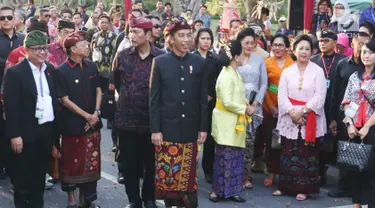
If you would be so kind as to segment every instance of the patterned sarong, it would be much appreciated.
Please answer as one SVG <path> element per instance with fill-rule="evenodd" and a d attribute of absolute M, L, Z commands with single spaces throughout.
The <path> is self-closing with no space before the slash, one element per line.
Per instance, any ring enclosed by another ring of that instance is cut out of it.
<path fill-rule="evenodd" d="M 100 131 L 94 131 L 96 132 L 88 133 L 83 136 L 62 136 L 62 143 L 61 152 L 62 156 L 61 161 L 61 179 L 63 183 L 72 184 L 81 184 L 85 183 L 92 182 L 99 180 L 101 176 L 101 165 L 100 146 L 101 136 Z"/>
<path fill-rule="evenodd" d="M 167 207 L 174 206 L 183 206 L 189 208 L 193 208 L 198 207 L 197 196 L 196 192 L 198 187 L 197 181 L 198 181 L 198 143 L 181 143 L 163 142 L 162 146 L 156 147 L 156 175 L 155 179 L 156 189 L 156 199 L 164 199 L 165 203 Z"/>

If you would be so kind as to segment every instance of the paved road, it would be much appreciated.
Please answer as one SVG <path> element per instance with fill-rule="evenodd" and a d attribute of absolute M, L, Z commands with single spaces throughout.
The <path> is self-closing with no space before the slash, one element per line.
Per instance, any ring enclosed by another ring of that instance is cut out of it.
<path fill-rule="evenodd" d="M 287 207 L 294 208 L 323 208 L 328 207 L 347 208 L 351 208 L 351 199 L 347 198 L 341 199 L 335 199 L 327 197 L 327 193 L 329 189 L 333 188 L 336 181 L 337 170 L 334 168 L 330 168 L 329 173 L 329 184 L 323 187 L 320 194 L 309 198 L 309 200 L 302 202 L 298 202 L 292 197 L 285 196 L 275 197 L 271 196 L 272 191 L 276 188 L 267 188 L 263 186 L 264 174 L 253 174 L 254 189 L 244 191 L 243 195 L 248 201 L 244 204 L 236 204 L 229 201 L 225 201 L 214 204 L 208 200 L 208 196 L 210 189 L 210 185 L 205 182 L 201 168 L 200 167 L 199 190 L 199 203 L 201 208 L 283 208 Z M 123 185 L 120 185 L 116 183 L 117 168 L 116 164 L 113 160 L 114 154 L 110 152 L 112 141 L 110 137 L 110 131 L 106 129 L 102 129 L 102 178 L 99 182 L 98 187 L 98 199 L 97 204 L 104 208 L 124 208 L 127 204 L 127 199 Z M 67 197 L 65 193 L 61 191 L 60 186 L 56 185 L 53 189 L 45 191 L 45 208 L 62 208 L 66 207 Z M 0 183 L 0 208 L 13 208 L 11 188 L 9 180 L 2 180 Z M 158 203 L 159 207 L 164 207 L 162 203 Z"/>

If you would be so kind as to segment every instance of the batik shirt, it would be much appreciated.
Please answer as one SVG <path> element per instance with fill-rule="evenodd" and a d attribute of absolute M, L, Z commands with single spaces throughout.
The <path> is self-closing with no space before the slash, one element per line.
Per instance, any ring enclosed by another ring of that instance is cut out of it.
<path fill-rule="evenodd" d="M 374 112 L 374 109 L 369 102 L 374 103 L 375 101 L 375 79 L 371 79 L 370 76 L 364 75 L 363 79 L 360 78 L 358 72 L 354 72 L 350 77 L 349 80 L 342 103 L 341 109 L 344 110 L 344 106 L 349 104 L 353 102 L 359 105 L 359 108 L 356 113 L 353 119 L 354 125 L 355 127 L 359 128 L 364 126 Z"/>
<path fill-rule="evenodd" d="M 99 73 L 100 77 L 105 78 L 109 78 L 110 73 L 114 54 L 115 54 L 116 42 L 116 37 L 117 37 L 115 33 L 110 31 L 101 31 L 93 35 L 92 42 L 92 50 L 93 48 L 92 56 L 92 60 L 97 64 L 99 71 Z"/>

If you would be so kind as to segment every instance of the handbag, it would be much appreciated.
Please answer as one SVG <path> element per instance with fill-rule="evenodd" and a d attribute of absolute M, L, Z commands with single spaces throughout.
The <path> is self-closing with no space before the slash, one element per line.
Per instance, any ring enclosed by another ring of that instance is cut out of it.
<path fill-rule="evenodd" d="M 338 141 L 338 143 L 337 164 L 340 166 L 344 166 L 344 167 L 355 171 L 360 172 L 364 171 L 367 167 L 372 154 L 372 145 L 368 145 L 363 143 L 363 141 L 360 142 L 362 143 L 356 143 L 349 141 Z"/>
<path fill-rule="evenodd" d="M 272 131 L 271 144 L 271 148 L 274 149 L 281 149 L 281 137 L 278 130 L 277 129 L 273 129 Z"/>
<path fill-rule="evenodd" d="M 61 157 L 62 156 L 60 152 L 57 149 L 55 145 L 53 145 L 51 153 L 52 157 L 51 164 L 50 163 L 51 167 L 51 174 L 52 178 L 56 180 L 59 179 L 59 165 L 58 161 Z"/>

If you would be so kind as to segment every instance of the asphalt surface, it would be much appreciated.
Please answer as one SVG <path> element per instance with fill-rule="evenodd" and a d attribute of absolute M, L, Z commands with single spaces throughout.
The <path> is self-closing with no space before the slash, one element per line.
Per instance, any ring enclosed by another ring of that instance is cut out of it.
<path fill-rule="evenodd" d="M 284 208 L 288 207 L 293 208 L 325 208 L 323 207 L 351 208 L 351 198 L 345 198 L 335 199 L 327 196 L 328 191 L 334 187 L 337 180 L 337 169 L 333 167 L 329 168 L 328 175 L 328 185 L 321 188 L 320 194 L 309 197 L 308 200 L 301 202 L 296 201 L 295 197 L 287 196 L 271 196 L 276 187 L 263 187 L 263 181 L 266 176 L 265 174 L 253 174 L 253 184 L 254 188 L 250 190 L 245 190 L 241 195 L 248 201 L 243 204 L 237 204 L 230 201 L 221 201 L 215 204 L 208 200 L 208 196 L 211 186 L 205 182 L 203 172 L 200 165 L 199 174 L 199 189 L 198 193 L 199 199 L 199 208 Z M 98 200 L 95 202 L 103 208 L 124 208 L 128 202 L 124 186 L 117 184 L 117 166 L 114 160 L 114 153 L 111 152 L 112 142 L 109 129 L 103 128 L 102 133 L 102 141 L 101 145 L 102 157 L 102 178 L 98 184 Z M 59 183 L 50 190 L 46 190 L 44 195 L 45 203 L 45 208 L 65 208 L 67 204 L 67 195 L 61 191 Z M 4 180 L 0 180 L 0 208 L 10 208 L 14 207 L 10 181 L 8 179 Z M 164 207 L 163 202 L 157 201 L 160 208 Z"/>

